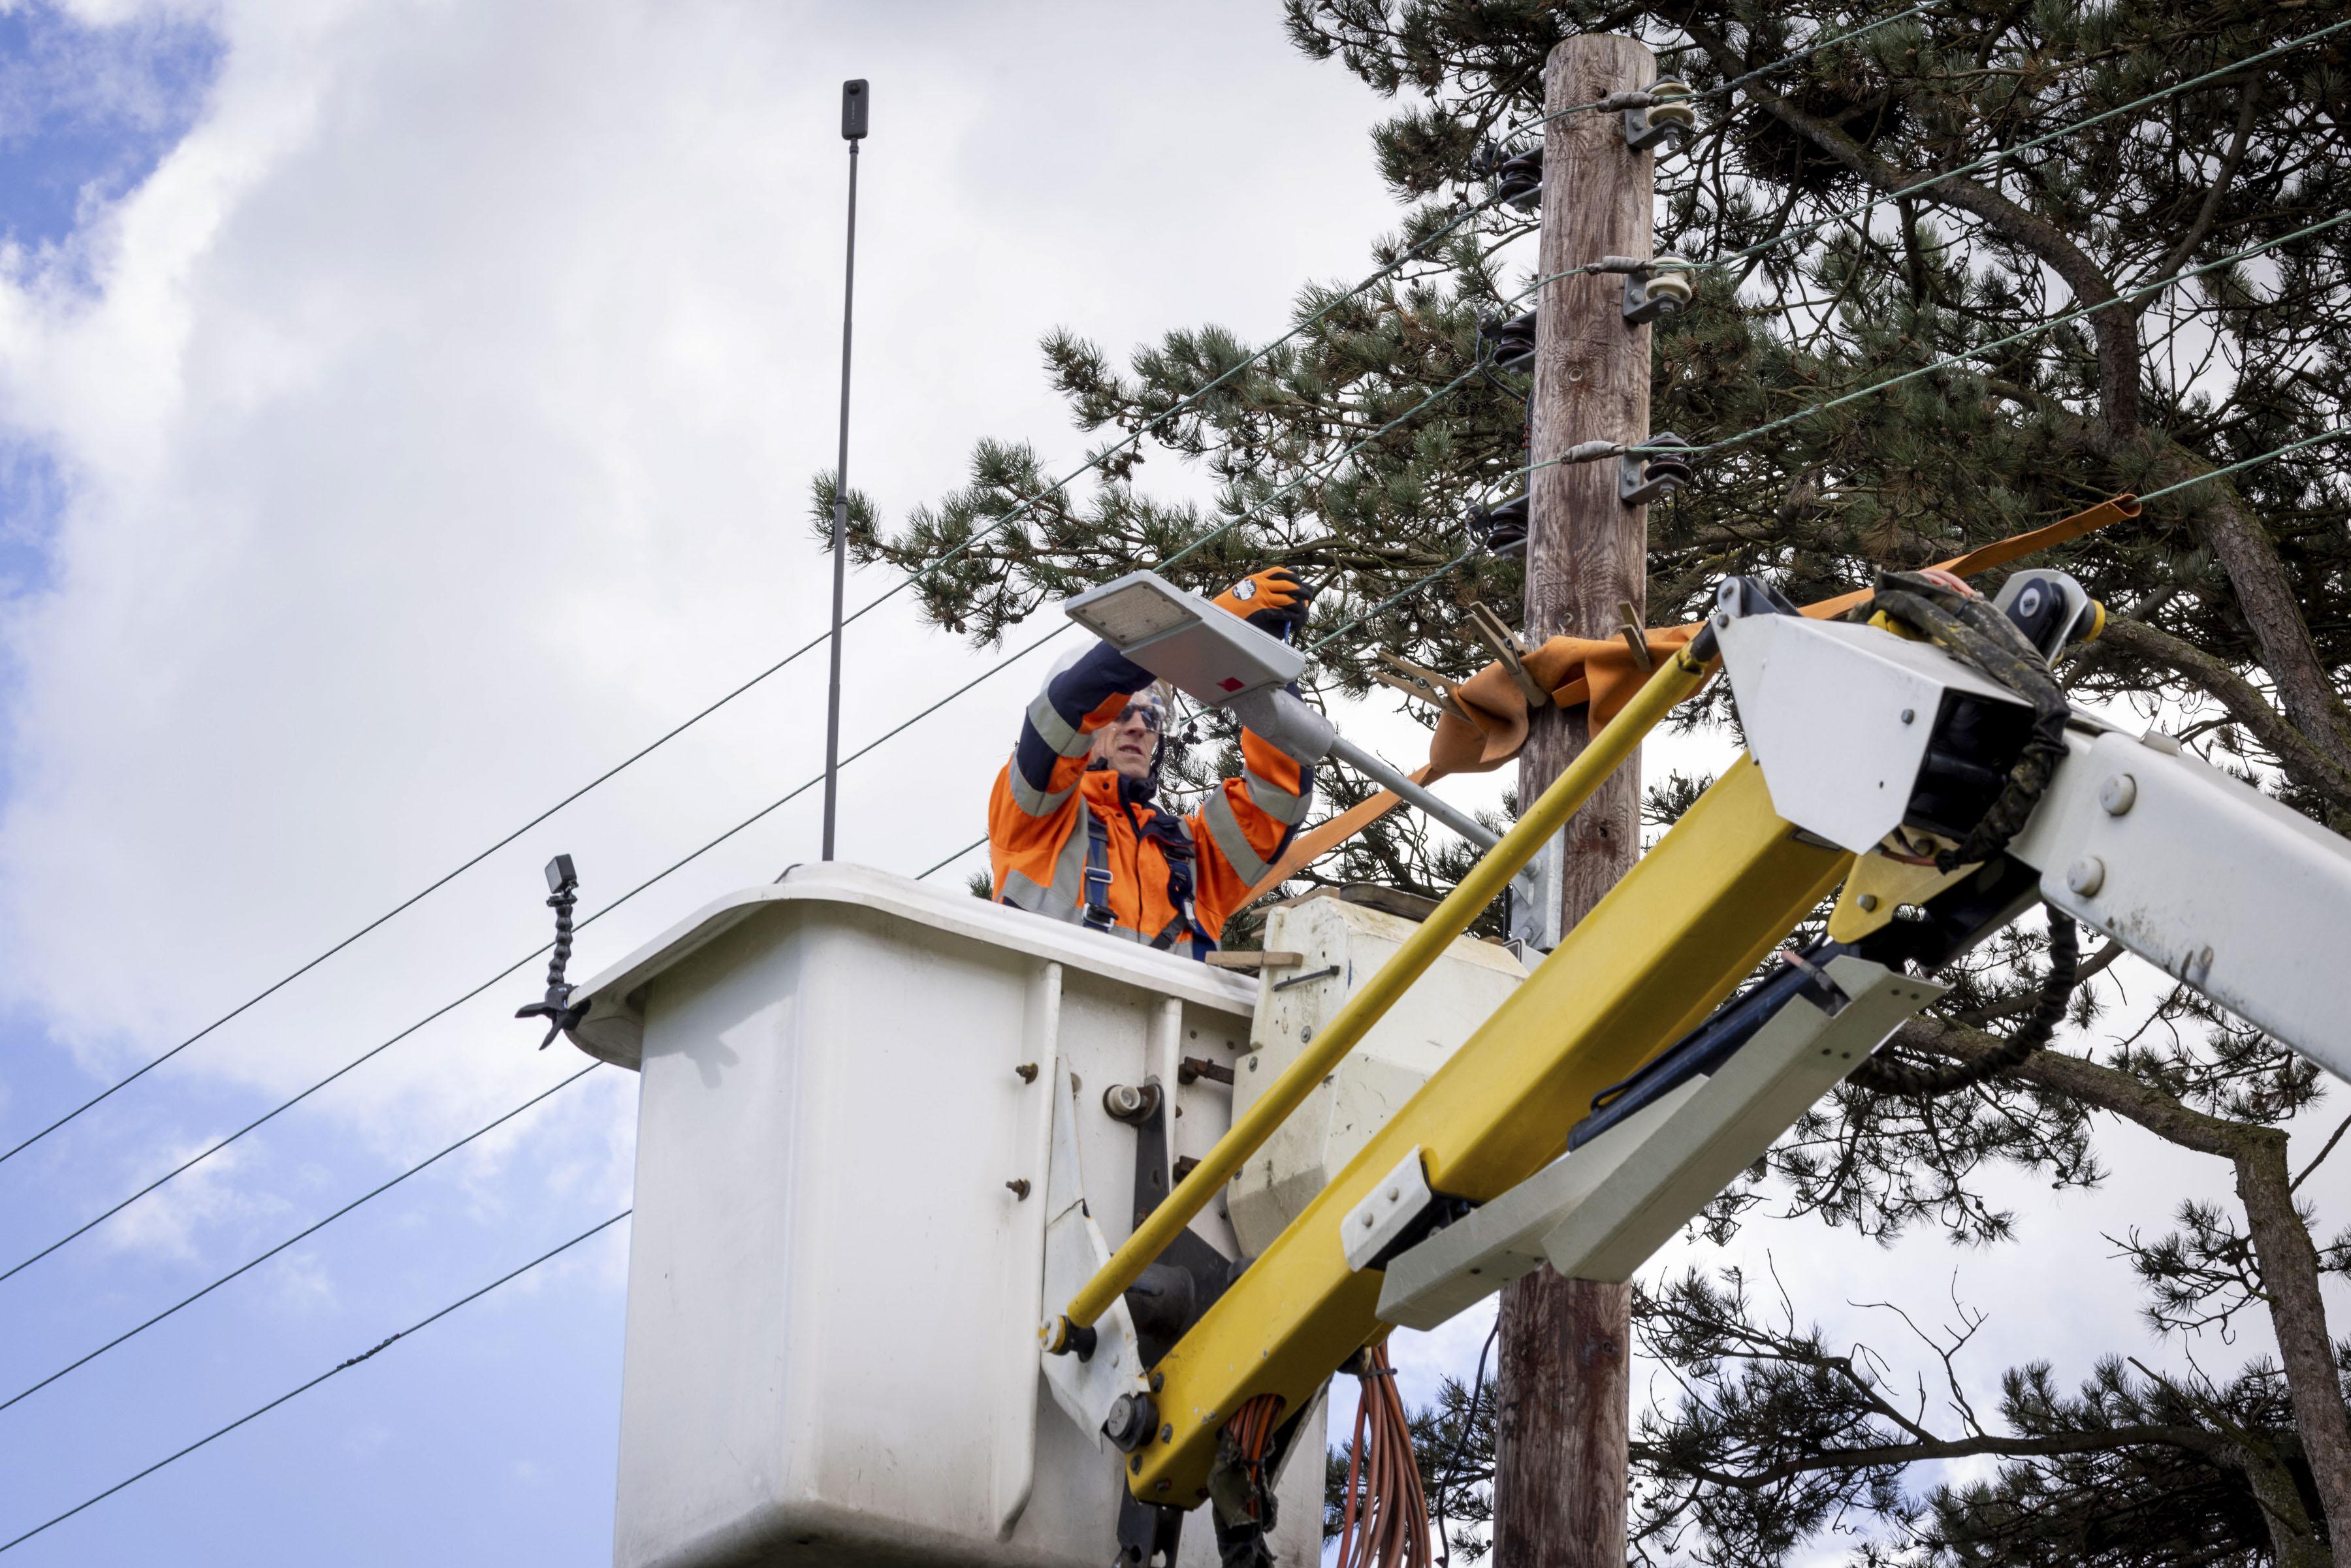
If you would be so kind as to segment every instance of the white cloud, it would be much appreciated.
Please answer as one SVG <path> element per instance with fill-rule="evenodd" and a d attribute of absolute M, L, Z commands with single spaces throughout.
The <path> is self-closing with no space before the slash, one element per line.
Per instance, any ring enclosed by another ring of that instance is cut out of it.
<path fill-rule="evenodd" d="M 50 590 L 5 612 L 13 790 L 0 821 L 0 993 L 36 1009 L 102 1078 L 151 1055 L 821 627 L 825 574 L 802 523 L 807 478 L 831 460 L 843 159 L 834 106 L 842 76 L 876 83 L 862 178 L 855 480 L 895 513 L 953 485 L 974 436 L 998 434 L 1081 452 L 1038 372 L 1036 335 L 1066 322 L 1121 350 L 1163 327 L 1216 319 L 1250 333 L 1278 331 L 1299 279 L 1355 273 L 1389 212 L 1361 140 L 1378 106 L 1343 75 L 1291 56 L 1262 5 L 1146 18 L 1031 7 L 904 7 L 886 25 L 822 7 L 318 5 L 224 5 L 224 58 L 205 117 L 151 177 L 84 236 L 95 293 L 37 270 L 0 287 L 0 417 L 53 457 L 67 483 Z M 284 1092 L 393 1031 L 545 939 L 535 865 L 556 847 L 579 855 L 591 908 L 810 775 L 820 758 L 821 660 L 813 657 L 465 881 L 188 1054 L 183 1067 Z M 973 835 L 1027 673 L 978 693 L 851 773 L 843 839 L 851 854 L 911 872 Z M 537 964 L 306 1106 L 389 1138 L 514 1100 L 547 1071 L 507 1012 L 538 986 Z M 894 604 L 854 631 L 845 740 L 854 747 L 978 666 Z M 810 852 L 815 793 L 581 938 L 583 971 L 725 887 Z"/>

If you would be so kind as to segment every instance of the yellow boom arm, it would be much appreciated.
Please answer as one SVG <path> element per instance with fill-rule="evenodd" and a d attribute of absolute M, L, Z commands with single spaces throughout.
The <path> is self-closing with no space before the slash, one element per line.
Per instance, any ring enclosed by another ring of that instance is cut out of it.
<path fill-rule="evenodd" d="M 1189 1506 L 1203 1498 L 1220 1427 L 1248 1399 L 1270 1392 L 1296 1410 L 1354 1350 L 1386 1332 L 1375 1312 L 1384 1274 L 1350 1269 L 1343 1251 L 1342 1220 L 1416 1145 L 1432 1190 L 1480 1202 L 1495 1198 L 1564 1152 L 1569 1131 L 1600 1091 L 1625 1077 L 1703 1019 L 1846 874 L 1852 855 L 1803 838 L 1773 812 L 1760 770 L 1742 757 L 1261 1255 L 1155 1368 L 1162 1433 L 1128 1459 L 1129 1487 L 1140 1500 Z M 1130 1251 L 1150 1258 L 1141 1228 L 1094 1283 L 1111 1288 Z M 1320 1052 L 1295 1064 L 1311 1086 L 1329 1067 Z M 1667 664 L 1635 706 L 1669 690 L 1676 664 Z M 1643 717 L 1631 707 L 1616 720 L 1636 740 Z M 1178 1191 L 1152 1218 L 1175 1210 L 1186 1219 Z M 1431 919 L 1438 946 L 1457 933 Z M 1071 1319 L 1093 1301 L 1091 1291 L 1072 1305 Z M 1384 971 L 1354 1001 L 1357 1005 L 1387 978 Z M 1254 1132 L 1248 1117 L 1226 1141 Z M 1186 1186 L 1211 1175 L 1207 1162 Z"/>

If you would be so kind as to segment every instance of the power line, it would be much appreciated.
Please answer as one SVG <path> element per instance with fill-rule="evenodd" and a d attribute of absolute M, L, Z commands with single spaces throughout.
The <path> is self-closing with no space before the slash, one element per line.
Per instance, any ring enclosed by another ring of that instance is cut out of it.
<path fill-rule="evenodd" d="M 357 942 L 827 642 L 830 632 L 804 643 L 413 894 L 152 1059 L 1 1153 L 0 1165 L 49 1135 Z M 844 618 L 843 626 L 855 622 L 925 577 L 933 574 L 1039 504 L 1197 404 L 1217 388 L 1316 326 L 1340 306 L 1399 271 L 1496 202 L 1497 198 L 1466 207 L 1441 228 L 1417 241 L 1349 289 L 1329 300 L 1284 334 L 1250 353 L 1039 494 L 1023 498 L 1011 509 L 935 559 L 910 571 L 895 584 Z"/>
<path fill-rule="evenodd" d="M 260 1265 L 508 1122 L 605 1065 L 601 1061 L 594 1061 L 578 1071 L 260 1253 L 186 1296 L 0 1402 L 0 1411 L 4 1411 Z"/>
<path fill-rule="evenodd" d="M 628 1218 L 632 1210 L 625 1209 L 390 1336 L 368 1349 L 271 1400 L 0 1545 L 0 1553 L 16 1547 L 350 1368 L 363 1363 L 401 1340 L 413 1334 Z"/>
<path fill-rule="evenodd" d="M 2296 451 L 2351 435 L 2351 429 L 2340 427 L 2295 441 L 2247 459 L 2194 476 L 2140 496 L 2141 505 L 2206 482 L 2262 465 Z"/>
<path fill-rule="evenodd" d="M 59 1249 L 184 1172 L 209 1158 L 416 1031 L 498 984 L 550 949 L 545 943 L 453 1000 L 438 1008 L 198 1153 L 52 1242 L 0 1272 L 1 1282 Z M 1374 431 L 1353 443 L 1316 472 L 1301 475 L 1238 516 L 1160 562 L 1170 567 L 1248 522 L 1314 479 L 1329 477 L 1352 457 L 1465 384 L 1478 371 L 1473 365 Z M 820 772 L 576 923 L 580 931 L 689 863 L 734 837 L 823 781 Z M 841 767 L 855 762 L 1066 632 L 1066 624 L 994 663 L 979 674 L 842 758 Z"/>

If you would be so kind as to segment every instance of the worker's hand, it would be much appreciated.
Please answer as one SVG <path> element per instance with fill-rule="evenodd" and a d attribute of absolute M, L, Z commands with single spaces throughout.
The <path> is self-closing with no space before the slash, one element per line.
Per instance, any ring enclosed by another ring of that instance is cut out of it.
<path fill-rule="evenodd" d="M 1271 635 L 1281 638 L 1304 622 L 1312 591 L 1289 569 L 1278 567 L 1257 573 L 1235 584 L 1215 599 L 1215 604 Z"/>

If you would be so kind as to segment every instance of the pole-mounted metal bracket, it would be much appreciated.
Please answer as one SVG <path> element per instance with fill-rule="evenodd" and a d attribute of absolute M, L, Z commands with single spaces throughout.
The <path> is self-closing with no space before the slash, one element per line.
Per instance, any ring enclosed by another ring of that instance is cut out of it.
<path fill-rule="evenodd" d="M 1688 84 L 1676 78 L 1660 78 L 1647 89 L 1650 101 L 1647 107 L 1625 109 L 1623 113 L 1623 131 L 1627 145 L 1635 151 L 1646 151 L 1666 141 L 1671 143 L 1670 151 L 1679 152 L 1696 132 L 1697 120 Z"/>
<path fill-rule="evenodd" d="M 1625 506 L 1642 506 L 1667 495 L 1690 483 L 1694 473 L 1688 457 L 1659 448 L 1689 448 L 1689 444 L 1676 434 L 1670 432 L 1655 434 L 1640 444 L 1642 449 L 1625 452 L 1620 458 L 1620 500 Z"/>
<path fill-rule="evenodd" d="M 1628 325 L 1636 325 L 1679 314 L 1694 298 L 1694 289 L 1686 274 L 1691 266 L 1685 257 L 1668 254 L 1625 274 L 1623 316 Z"/>

